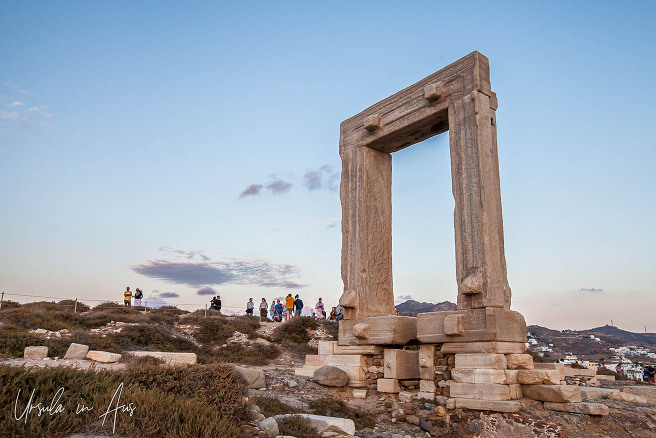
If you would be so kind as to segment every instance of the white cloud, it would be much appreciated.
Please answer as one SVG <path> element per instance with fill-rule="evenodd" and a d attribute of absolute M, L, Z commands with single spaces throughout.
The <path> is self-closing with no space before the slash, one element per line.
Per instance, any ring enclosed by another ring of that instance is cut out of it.
<path fill-rule="evenodd" d="M 15 101 L 7 105 L 9 107 L 19 107 L 24 105 L 24 103 L 20 101 Z"/>
<path fill-rule="evenodd" d="M 267 229 L 277 231 L 282 231 L 280 227 L 279 226 L 271 225 L 273 226 L 268 226 Z"/>
<path fill-rule="evenodd" d="M 325 228 L 328 229 L 337 227 L 341 222 L 341 218 L 331 218 L 326 221 L 324 221 Z"/>
<path fill-rule="evenodd" d="M 0 112 L 0 117 L 7 120 L 19 121 L 24 122 L 24 121 L 28 121 L 28 119 L 24 117 L 21 117 L 17 112 L 13 111 L 11 112 Z"/>

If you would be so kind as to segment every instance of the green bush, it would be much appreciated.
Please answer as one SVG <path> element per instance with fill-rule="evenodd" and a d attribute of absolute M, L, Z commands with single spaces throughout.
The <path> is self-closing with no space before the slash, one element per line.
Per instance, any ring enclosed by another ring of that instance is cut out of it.
<path fill-rule="evenodd" d="M 0 327 L 0 356 L 18 358 L 22 358 L 25 347 L 32 346 L 47 346 L 49 356 L 53 356 L 62 357 L 65 353 L 70 343 L 60 339 L 55 339 L 48 340 L 28 332 L 25 330 L 15 326 L 6 324 Z"/>
<path fill-rule="evenodd" d="M 67 329 L 71 330 L 83 326 L 83 318 L 80 313 L 74 313 L 72 307 L 64 306 L 55 303 L 41 302 L 25 303 L 18 307 L 11 308 L 0 312 L 0 321 L 9 324 L 25 329 L 34 329 L 41 328 L 52 331 Z"/>
<path fill-rule="evenodd" d="M 264 365 L 268 364 L 270 360 L 274 359 L 280 355 L 280 349 L 275 345 L 267 345 L 255 344 L 251 346 L 237 345 L 227 345 L 226 347 L 216 348 L 207 347 L 200 350 L 198 361 L 201 363 L 237 363 L 255 365 Z"/>
<path fill-rule="evenodd" d="M 64 437 L 74 433 L 93 433 L 112 434 L 113 417 L 108 418 L 103 427 L 97 417 L 106 410 L 119 385 L 124 385 L 119 403 L 135 405 L 134 416 L 119 411 L 117 415 L 116 436 L 163 437 L 245 437 L 239 424 L 250 420 L 244 398 L 245 382 L 228 367 L 215 366 L 201 367 L 197 366 L 169 368 L 147 366 L 128 372 L 83 371 L 66 368 L 53 368 L 37 371 L 16 367 L 0 366 L 0 400 L 7 401 L 0 406 L 0 437 Z M 17 411 L 20 415 L 32 390 L 36 390 L 34 403 L 41 402 L 48 405 L 60 387 L 64 392 L 60 401 L 65 411 L 52 415 L 45 414 L 38 417 L 33 411 L 27 421 L 16 421 L 13 417 L 13 401 L 21 389 Z M 86 406 L 94 406 L 93 410 L 75 415 L 75 408 L 80 401 Z"/>
<path fill-rule="evenodd" d="M 302 413 L 302 410 L 293 407 L 275 398 L 267 396 L 256 396 L 251 399 L 252 403 L 258 406 L 261 412 L 265 417 L 269 417 L 274 416 L 280 414 L 293 414 Z"/>
<path fill-rule="evenodd" d="M 185 351 L 192 352 L 196 351 L 197 347 L 192 343 L 186 339 L 172 333 L 168 327 L 164 324 L 154 325 L 142 325 L 127 326 L 123 327 L 121 332 L 113 335 L 115 343 L 124 350 L 143 350 L 154 351 L 177 352 Z"/>
<path fill-rule="evenodd" d="M 281 435 L 308 438 L 320 438 L 321 436 L 316 429 L 311 426 L 309 420 L 299 416 L 291 416 L 278 420 L 278 424 Z"/>
<path fill-rule="evenodd" d="M 253 336 L 260 325 L 259 321 L 255 318 L 251 317 L 234 317 L 216 316 L 200 317 L 196 316 L 192 318 L 185 318 L 184 323 L 196 323 L 200 327 L 194 335 L 195 339 L 204 345 L 222 345 L 232 336 L 235 331 L 251 336 Z"/>
<path fill-rule="evenodd" d="M 20 307 L 20 303 L 15 301 L 9 300 L 4 300 L 2 303 L 2 309 L 0 309 L 0 312 L 5 310 L 7 309 Z"/>

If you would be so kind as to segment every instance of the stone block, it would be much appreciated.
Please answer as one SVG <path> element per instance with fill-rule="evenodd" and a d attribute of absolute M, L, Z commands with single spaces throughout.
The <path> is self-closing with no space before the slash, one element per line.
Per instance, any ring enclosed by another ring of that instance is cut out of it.
<path fill-rule="evenodd" d="M 608 397 L 609 399 L 622 401 L 638 403 L 648 403 L 648 401 L 645 397 L 628 393 L 626 392 L 621 392 L 617 391 L 612 393 Z"/>
<path fill-rule="evenodd" d="M 573 402 L 577 403 L 582 401 L 580 387 L 567 385 L 523 385 L 522 388 L 523 396 L 532 399 L 546 402 L 565 403 Z"/>
<path fill-rule="evenodd" d="M 384 349 L 384 377 L 387 379 L 419 379 L 419 352 L 410 350 L 388 349 Z"/>
<path fill-rule="evenodd" d="M 625 393 L 641 396 L 645 398 L 649 403 L 656 404 L 656 387 L 652 386 L 627 386 L 623 388 Z"/>
<path fill-rule="evenodd" d="M 363 355 L 306 355 L 305 365 L 314 365 L 323 366 L 327 365 L 336 366 L 357 366 L 366 367 L 366 362 Z"/>
<path fill-rule="evenodd" d="M 24 348 L 24 359 L 45 359 L 48 355 L 48 346 L 29 346 Z"/>
<path fill-rule="evenodd" d="M 172 365 L 195 364 L 197 363 L 197 356 L 195 353 L 185 352 L 163 352 L 141 351 L 132 351 L 126 353 L 129 355 L 139 357 L 152 357 L 157 358 L 163 360 L 167 364 Z"/>
<path fill-rule="evenodd" d="M 344 320 L 339 322 L 339 328 L 338 345 L 358 345 L 362 344 L 377 345 L 405 345 L 410 341 L 416 339 L 416 318 L 412 317 L 391 316 L 381 316 L 366 318 L 359 320 Z"/>
<path fill-rule="evenodd" d="M 318 344 L 318 354 L 321 355 L 330 355 L 334 354 L 334 345 L 338 343 L 335 341 L 319 341 Z"/>
<path fill-rule="evenodd" d="M 609 375 L 603 375 L 597 374 L 596 377 L 597 381 L 598 380 L 615 381 L 615 376 Z"/>
<path fill-rule="evenodd" d="M 518 385 L 486 384 L 476 384 L 452 382 L 449 384 L 450 390 L 450 396 L 456 398 L 478 399 L 487 400 L 510 400 L 517 397 Z M 519 397 L 521 397 L 521 390 L 519 390 Z"/>
<path fill-rule="evenodd" d="M 523 369 L 521 370 L 517 370 L 516 382 L 522 384 L 537 385 L 541 384 L 552 385 L 558 385 L 561 381 L 559 370 L 555 370 Z"/>
<path fill-rule="evenodd" d="M 420 384 L 419 388 L 420 392 L 431 393 L 435 393 L 437 390 L 436 384 L 434 380 L 428 380 L 422 379 L 421 381 L 420 379 Z"/>
<path fill-rule="evenodd" d="M 619 393 L 619 390 L 615 389 L 611 389 L 590 387 L 585 387 L 581 386 L 580 389 L 582 400 L 586 401 L 607 399 L 611 394 L 615 393 Z"/>
<path fill-rule="evenodd" d="M 417 398 L 417 394 L 413 392 L 407 391 L 400 391 L 398 394 L 398 399 L 400 403 L 409 403 L 416 399 Z"/>
<path fill-rule="evenodd" d="M 506 384 L 506 377 L 505 370 L 501 369 L 480 369 L 462 368 L 464 369 L 455 368 L 451 370 L 452 379 L 456 381 L 454 382 L 467 383 Z"/>
<path fill-rule="evenodd" d="M 457 408 L 486 411 L 503 412 L 514 413 L 519 412 L 521 408 L 521 403 L 517 401 L 483 400 L 477 399 L 469 399 L 459 398 L 454 400 Z"/>
<path fill-rule="evenodd" d="M 494 353 L 507 354 L 514 353 L 518 354 L 526 351 L 526 347 L 525 343 L 509 342 L 471 342 L 457 343 L 449 342 L 442 345 L 441 351 L 444 353 Z"/>
<path fill-rule="evenodd" d="M 557 371 L 559 377 L 559 381 L 565 380 L 566 375 L 565 372 L 565 368 L 563 364 L 557 363 L 534 363 L 533 369 L 538 370 L 553 370 Z"/>
<path fill-rule="evenodd" d="M 261 389 L 266 388 L 266 378 L 264 372 L 258 369 L 247 368 L 243 367 L 235 366 L 234 369 L 238 373 L 243 377 L 246 382 L 249 389 Z"/>
<path fill-rule="evenodd" d="M 69 360 L 78 359 L 85 359 L 87 354 L 89 350 L 89 346 L 75 343 L 71 343 L 63 359 Z"/>
<path fill-rule="evenodd" d="M 528 354 L 507 354 L 506 357 L 508 369 L 521 369 L 528 370 L 534 368 L 533 363 L 533 357 Z"/>
<path fill-rule="evenodd" d="M 516 384 L 518 383 L 517 379 L 517 375 L 519 371 L 520 370 L 507 370 L 509 369 L 505 370 L 504 371 L 506 378 L 505 384 Z"/>
<path fill-rule="evenodd" d="M 506 357 L 502 354 L 491 354 L 472 353 L 468 354 L 455 354 L 455 368 L 460 369 L 506 369 L 507 367 Z"/>
<path fill-rule="evenodd" d="M 285 415 L 278 415 L 274 418 L 279 419 L 292 416 L 304 418 L 309 422 L 310 426 L 316 430 L 321 436 L 353 436 L 356 430 L 353 420 L 344 418 L 323 416 L 308 414 L 289 414 Z M 336 435 L 332 435 L 333 432 Z"/>
<path fill-rule="evenodd" d="M 427 392 L 419 391 L 417 394 L 417 398 L 419 401 L 424 400 L 434 401 L 435 399 L 435 393 L 433 392 Z"/>
<path fill-rule="evenodd" d="M 545 402 L 544 405 L 545 409 L 562 412 L 566 412 L 583 414 L 600 416 L 604 416 L 608 415 L 609 411 L 608 407 L 605 405 L 597 403 L 587 403 L 583 402 L 575 403 L 567 403 Z"/>
<path fill-rule="evenodd" d="M 91 350 L 87 352 L 86 358 L 97 362 L 106 363 L 113 363 L 118 362 L 121 358 L 121 354 L 114 353 L 101 351 L 95 351 Z"/>
<path fill-rule="evenodd" d="M 267 438 L 274 438 L 278 436 L 280 432 L 279 433 L 279 428 L 277 422 L 274 417 L 269 417 L 264 420 L 259 422 L 258 424 L 258 428 L 266 433 Z"/>
<path fill-rule="evenodd" d="M 419 351 L 419 368 L 420 378 L 423 379 L 430 380 L 434 379 L 435 356 L 436 346 L 432 345 L 421 345 Z"/>
<path fill-rule="evenodd" d="M 526 324 L 522 315 L 517 312 L 497 307 L 484 307 L 482 308 L 465 309 L 453 311 L 424 313 L 417 316 L 417 339 L 423 343 L 470 342 L 497 341 L 526 343 Z"/>
<path fill-rule="evenodd" d="M 362 387 L 366 386 L 366 377 L 365 370 L 366 362 L 363 355 L 306 355 L 306 362 L 305 366 L 295 369 L 295 374 L 298 375 L 312 378 L 316 369 L 325 366 L 333 366 L 339 368 L 349 376 L 348 387 Z"/>
<path fill-rule="evenodd" d="M 385 393 L 399 393 L 401 390 L 397 379 L 392 379 L 378 378 L 377 381 L 377 391 Z"/>
<path fill-rule="evenodd" d="M 340 346 L 337 341 L 319 341 L 318 350 L 318 355 L 377 355 L 383 353 L 383 347 L 375 345 L 346 345 Z"/>
<path fill-rule="evenodd" d="M 365 399 L 366 399 L 368 391 L 366 390 L 368 389 L 353 389 L 352 391 L 352 395 L 354 398 Z"/>

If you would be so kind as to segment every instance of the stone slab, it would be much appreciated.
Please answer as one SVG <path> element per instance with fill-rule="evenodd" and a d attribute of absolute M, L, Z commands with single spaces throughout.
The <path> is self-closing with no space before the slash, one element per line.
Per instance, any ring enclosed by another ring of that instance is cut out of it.
<path fill-rule="evenodd" d="M 564 366 L 565 374 L 568 377 L 594 377 L 596 374 L 596 370 L 585 368 L 587 369 L 583 369 L 573 368 L 568 366 Z"/>
<path fill-rule="evenodd" d="M 646 386 L 627 386 L 623 388 L 624 392 L 627 393 L 644 397 L 650 403 L 656 404 L 656 386 L 650 386 L 644 385 Z"/>
<path fill-rule="evenodd" d="M 48 346 L 29 346 L 24 348 L 24 359 L 45 359 L 48 355 Z"/>
<path fill-rule="evenodd" d="M 576 403 L 563 403 L 545 402 L 544 405 L 545 409 L 562 412 L 566 412 L 600 416 L 607 416 L 609 412 L 608 406 L 598 403 L 588 403 L 584 402 Z"/>
<path fill-rule="evenodd" d="M 419 379 L 419 352 L 411 350 L 385 349 L 384 352 L 384 378 L 389 379 Z"/>
<path fill-rule="evenodd" d="M 335 436 L 353 436 L 356 430 L 353 420 L 344 418 L 323 416 L 308 414 L 286 414 L 274 416 L 277 419 L 282 419 L 288 417 L 301 417 L 309 421 L 311 427 L 315 429 L 318 433 L 324 436 L 333 436 L 328 434 L 332 432 L 336 434 Z"/>
<path fill-rule="evenodd" d="M 616 381 L 615 376 L 609 375 L 598 374 L 595 376 L 597 380 L 603 380 L 612 381 Z"/>
<path fill-rule="evenodd" d="M 375 345 L 346 345 L 340 346 L 337 341 L 319 341 L 318 346 L 318 355 L 378 355 L 383 353 L 383 347 Z"/>
<path fill-rule="evenodd" d="M 517 379 L 517 375 L 519 371 L 520 370 L 510 370 L 506 369 L 504 371 L 506 378 L 506 384 L 516 384 L 518 383 Z"/>
<path fill-rule="evenodd" d="M 455 355 L 455 368 L 462 369 L 507 369 L 507 363 L 505 355 L 501 354 L 479 353 L 462 353 Z"/>
<path fill-rule="evenodd" d="M 611 393 L 608 397 L 609 399 L 637 403 L 648 403 L 648 401 L 645 397 L 625 392 L 618 392 Z"/>
<path fill-rule="evenodd" d="M 420 382 L 419 388 L 420 392 L 431 393 L 435 393 L 437 390 L 437 386 L 435 382 L 435 380 L 421 379 Z"/>
<path fill-rule="evenodd" d="M 431 380 L 435 378 L 434 371 L 435 362 L 434 364 L 436 348 L 438 348 L 434 345 L 421 345 L 419 351 L 419 370 L 421 379 Z"/>
<path fill-rule="evenodd" d="M 65 360 L 81 359 L 85 359 L 87 354 L 89 350 L 89 346 L 75 343 L 71 343 L 64 357 Z"/>
<path fill-rule="evenodd" d="M 338 345 L 358 345 L 362 344 L 377 345 L 405 345 L 410 341 L 416 339 L 416 318 L 412 317 L 408 317 L 390 315 L 386 316 L 371 317 L 358 320 L 346 320 L 340 321 L 339 326 Z"/>
<path fill-rule="evenodd" d="M 455 368 L 451 370 L 451 376 L 454 381 L 462 383 L 470 383 L 501 384 L 505 384 L 507 379 L 506 378 L 505 370 L 501 369 L 485 369 Z"/>
<path fill-rule="evenodd" d="M 420 342 L 425 343 L 468 342 L 499 341 L 525 343 L 527 339 L 526 335 L 527 331 L 525 321 L 522 315 L 517 312 L 497 307 L 480 308 L 441 312 L 422 313 L 417 316 L 417 338 Z"/>
<path fill-rule="evenodd" d="M 401 392 L 398 380 L 396 379 L 392 379 L 379 378 L 377 381 L 377 391 L 387 393 L 397 393 Z"/>
<path fill-rule="evenodd" d="M 264 372 L 258 369 L 247 368 L 243 367 L 235 366 L 234 369 L 243 377 L 246 382 L 249 389 L 261 389 L 266 388 L 266 380 Z"/>
<path fill-rule="evenodd" d="M 517 385 L 487 384 L 476 384 L 466 383 L 450 382 L 450 396 L 454 398 L 479 399 L 486 400 L 509 400 L 521 398 L 521 387 Z"/>
<path fill-rule="evenodd" d="M 582 401 L 580 387 L 567 385 L 523 385 L 522 388 L 523 396 L 535 400 L 547 402 L 566 403 L 573 402 L 577 403 Z"/>
<path fill-rule="evenodd" d="M 472 399 L 456 398 L 455 403 L 457 408 L 461 408 L 474 410 L 489 411 L 500 412 L 515 413 L 521 411 L 521 403 L 517 401 L 483 400 L 477 399 Z"/>
<path fill-rule="evenodd" d="M 368 389 L 353 389 L 352 391 L 352 395 L 354 398 L 365 399 L 366 399 L 368 391 L 366 390 Z"/>
<path fill-rule="evenodd" d="M 305 365 L 316 365 L 323 366 L 327 365 L 336 366 L 358 366 L 365 367 L 366 363 L 364 355 L 306 355 Z"/>
<path fill-rule="evenodd" d="M 113 353 L 109 352 L 89 350 L 85 358 L 98 362 L 105 363 L 113 363 L 118 362 L 121 358 L 121 354 Z"/>
<path fill-rule="evenodd" d="M 615 389 L 600 388 L 590 387 L 585 387 L 581 386 L 580 389 L 582 400 L 586 401 L 607 399 L 611 394 L 615 393 L 619 393 L 619 390 Z"/>
<path fill-rule="evenodd" d="M 521 369 L 523 370 L 517 370 L 517 376 L 516 374 L 517 383 L 534 385 L 538 384 L 555 385 L 559 385 L 561 381 L 560 370 L 541 370 L 537 369 L 529 370 Z"/>
<path fill-rule="evenodd" d="M 187 352 L 163 352 L 141 351 L 131 351 L 126 353 L 129 355 L 139 357 L 152 357 L 163 360 L 167 364 L 172 365 L 197 364 L 197 356 L 195 353 Z"/>
<path fill-rule="evenodd" d="M 513 353 L 520 354 L 527 350 L 525 343 L 507 342 L 493 342 L 488 342 L 448 343 L 443 343 L 441 350 L 444 353 L 491 353 L 508 354 Z"/>
<path fill-rule="evenodd" d="M 520 369 L 524 369 L 526 370 L 534 368 L 533 361 L 533 357 L 528 354 L 507 354 L 506 357 L 508 369 L 513 369 L 511 370 Z"/>
<path fill-rule="evenodd" d="M 436 397 L 436 394 L 433 392 L 427 392 L 419 391 L 417 394 L 417 399 L 420 400 L 425 400 L 434 401 Z"/>
<path fill-rule="evenodd" d="M 558 371 L 559 381 L 565 380 L 566 374 L 564 365 L 559 363 L 534 363 L 534 370 L 553 370 Z"/>

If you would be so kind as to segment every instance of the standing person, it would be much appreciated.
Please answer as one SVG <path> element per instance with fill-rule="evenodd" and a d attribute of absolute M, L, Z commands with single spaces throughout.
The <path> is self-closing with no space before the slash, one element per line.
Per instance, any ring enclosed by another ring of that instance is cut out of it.
<path fill-rule="evenodd" d="M 330 315 L 330 321 L 335 321 L 337 316 L 336 307 L 332 307 L 332 309 Z"/>
<path fill-rule="evenodd" d="M 290 293 L 286 298 L 285 301 L 285 319 L 283 320 L 287 321 L 291 319 L 294 306 L 294 299 Z"/>
<path fill-rule="evenodd" d="M 265 299 L 263 297 L 259 307 L 260 311 L 260 321 L 263 322 L 268 322 L 267 314 L 268 312 L 268 304 Z"/>
<path fill-rule="evenodd" d="M 249 302 L 248 300 L 247 305 L 246 314 L 249 316 L 253 316 L 254 306 L 253 298 L 249 298 Z"/>
<path fill-rule="evenodd" d="M 216 311 L 217 309 L 220 313 L 222 305 L 221 298 L 220 296 L 217 296 L 216 303 Z"/>
<path fill-rule="evenodd" d="M 134 306 L 139 307 L 137 306 L 141 306 L 141 301 L 143 297 L 143 295 L 142 291 L 138 288 L 137 288 L 134 295 Z"/>
<path fill-rule="evenodd" d="M 124 293 L 124 305 L 127 306 L 131 306 L 131 302 L 132 292 L 131 292 L 129 287 L 127 287 L 125 292 Z"/>
<path fill-rule="evenodd" d="M 322 302 L 322 298 L 319 298 L 315 308 L 317 312 L 317 319 L 322 320 L 320 319 L 325 319 L 326 315 L 326 313 L 324 309 L 324 303 Z"/>
<path fill-rule="evenodd" d="M 619 363 L 618 363 L 615 368 L 615 372 L 620 375 L 623 375 L 622 370 L 621 364 Z"/>
<path fill-rule="evenodd" d="M 302 300 L 300 299 L 298 293 L 295 297 L 294 302 L 295 316 L 300 317 L 304 304 Z"/>
<path fill-rule="evenodd" d="M 270 316 L 272 321 L 274 320 L 274 316 L 276 303 L 275 297 L 273 300 L 272 298 L 272 303 L 270 309 Z"/>
<path fill-rule="evenodd" d="M 216 296 L 212 298 L 210 305 L 210 310 L 218 310 L 217 307 L 217 298 Z"/>

